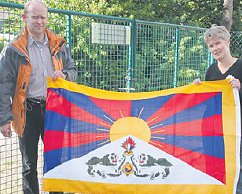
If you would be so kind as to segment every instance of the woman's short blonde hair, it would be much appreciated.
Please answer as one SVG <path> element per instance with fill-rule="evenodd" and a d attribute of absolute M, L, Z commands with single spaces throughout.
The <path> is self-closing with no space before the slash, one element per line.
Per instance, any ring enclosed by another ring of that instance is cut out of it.
<path fill-rule="evenodd" d="M 219 38 L 225 40 L 230 40 L 230 34 L 228 30 L 223 26 L 212 25 L 205 33 L 204 36 L 204 40 L 207 44 L 208 42 L 208 41 L 215 38 Z"/>

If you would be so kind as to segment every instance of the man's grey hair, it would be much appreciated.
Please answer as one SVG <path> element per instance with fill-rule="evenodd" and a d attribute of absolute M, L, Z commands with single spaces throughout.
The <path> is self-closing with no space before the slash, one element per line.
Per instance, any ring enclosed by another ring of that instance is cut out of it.
<path fill-rule="evenodd" d="M 37 2 L 41 4 L 48 10 L 48 8 L 45 3 L 41 0 L 29 0 L 31 1 L 27 1 L 24 6 L 24 14 L 27 14 L 32 4 Z"/>

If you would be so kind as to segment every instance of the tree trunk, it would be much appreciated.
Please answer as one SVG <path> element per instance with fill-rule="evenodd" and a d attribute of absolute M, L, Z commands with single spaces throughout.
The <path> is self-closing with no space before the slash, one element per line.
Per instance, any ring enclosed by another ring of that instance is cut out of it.
<path fill-rule="evenodd" d="M 232 26 L 233 21 L 232 17 L 233 9 L 233 0 L 224 0 L 223 9 L 223 17 L 221 23 L 221 25 L 225 26 L 228 31 L 230 31 Z"/>

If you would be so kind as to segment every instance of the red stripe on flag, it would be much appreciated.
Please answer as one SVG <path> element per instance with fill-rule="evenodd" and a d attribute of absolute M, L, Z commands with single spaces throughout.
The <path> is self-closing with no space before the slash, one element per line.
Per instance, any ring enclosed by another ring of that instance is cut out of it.
<path fill-rule="evenodd" d="M 46 152 L 50 151 L 67 147 L 77 147 L 86 144 L 93 143 L 97 141 L 104 140 L 108 140 L 110 135 L 109 133 L 70 133 L 58 131 L 51 131 L 49 130 L 45 132 L 44 141 L 44 151 Z"/>
<path fill-rule="evenodd" d="M 172 155 L 177 158 L 180 159 L 193 167 L 211 176 L 225 184 L 226 183 L 225 170 L 225 160 L 211 156 L 210 156 L 182 148 L 173 146 L 171 145 L 152 140 L 149 143 L 154 146 L 171 155 Z"/>
<path fill-rule="evenodd" d="M 95 104 L 114 119 L 115 119 L 115 121 L 123 117 L 127 117 L 130 116 L 132 104 L 132 101 L 127 101 L 109 100 L 99 99 L 91 97 L 89 97 L 94 104 Z M 116 111 L 112 111 L 114 110 L 113 108 L 114 106 Z"/>
<path fill-rule="evenodd" d="M 111 125 L 105 121 L 91 114 L 74 104 L 73 104 L 69 101 L 60 95 L 55 92 L 51 90 L 49 90 L 48 93 L 48 97 L 52 99 L 50 104 L 47 102 L 46 110 L 53 111 L 58 113 L 66 117 L 70 118 L 75 119 L 89 123 L 98 125 L 100 126 L 111 127 Z"/>
<path fill-rule="evenodd" d="M 151 131 L 151 135 L 158 134 L 174 135 L 189 136 L 223 136 L 222 117 L 222 115 L 215 115 L 210 117 L 202 119 L 196 120 L 195 120 L 188 122 L 178 123 L 166 126 L 161 127 L 157 129 Z"/>
<path fill-rule="evenodd" d="M 208 93 L 190 94 L 177 94 L 175 95 L 169 100 L 158 110 L 146 120 L 149 125 L 150 126 L 154 125 L 154 124 L 164 120 L 170 117 L 179 112 L 192 107 L 201 103 L 218 94 L 218 92 L 210 92 L 212 93 Z M 155 120 L 152 118 L 156 118 Z"/>

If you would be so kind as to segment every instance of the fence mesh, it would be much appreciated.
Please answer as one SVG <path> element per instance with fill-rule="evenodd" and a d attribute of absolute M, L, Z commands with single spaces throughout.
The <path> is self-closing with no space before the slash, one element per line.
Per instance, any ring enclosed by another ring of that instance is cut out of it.
<path fill-rule="evenodd" d="M 205 29 L 199 28 L 133 20 L 129 19 L 95 15 L 57 10 L 50 10 L 48 27 L 57 33 L 66 38 L 71 49 L 72 55 L 78 68 L 78 77 L 77 82 L 81 84 L 101 89 L 125 92 L 143 92 L 159 90 L 185 85 L 191 83 L 195 78 L 199 77 L 203 80 L 205 75 L 205 71 L 211 62 L 212 58 L 203 40 L 203 34 Z M 22 193 L 21 182 L 21 156 L 19 150 L 18 139 L 16 135 L 11 138 L 5 138 L 0 135 L 0 194 L 9 194 Z M 24 25 L 21 20 L 22 6 L 0 2 L 0 51 L 16 35 L 20 32 Z M 233 56 L 242 57 L 242 32 L 232 32 L 231 43 L 231 49 Z M 39 156 L 38 169 L 41 191 L 41 186 L 43 162 L 43 145 L 40 141 L 39 150 Z"/>

